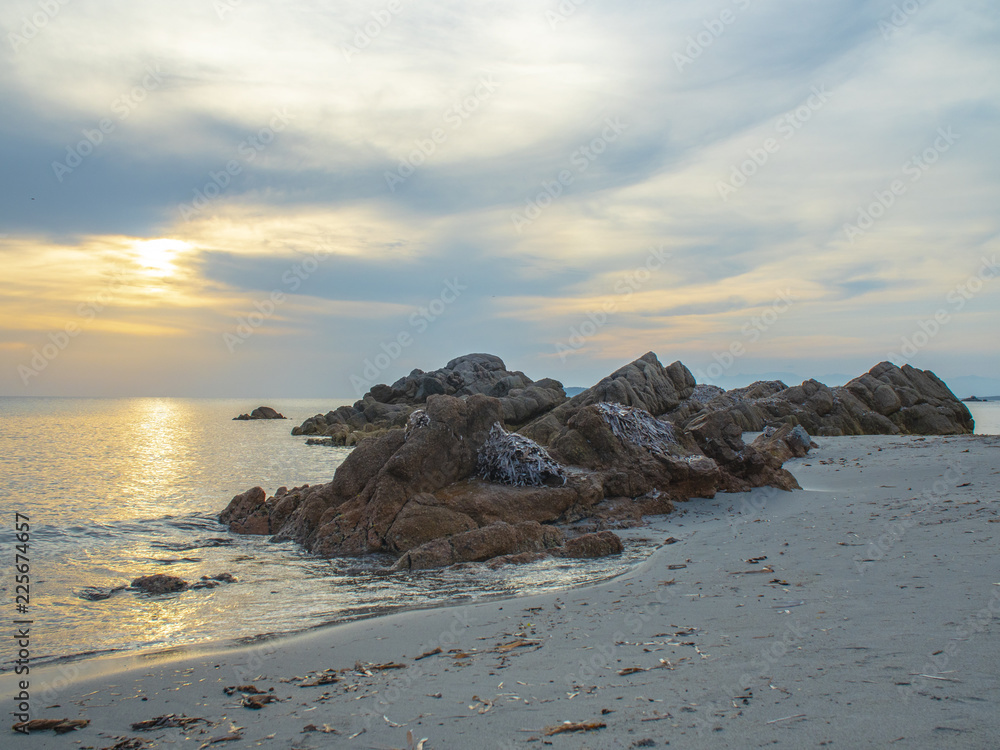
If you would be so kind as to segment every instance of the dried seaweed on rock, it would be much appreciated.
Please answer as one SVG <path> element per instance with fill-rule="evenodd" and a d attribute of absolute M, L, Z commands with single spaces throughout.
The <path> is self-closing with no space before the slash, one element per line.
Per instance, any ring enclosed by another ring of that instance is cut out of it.
<path fill-rule="evenodd" d="M 424 409 L 420 409 L 413 411 L 409 416 L 405 428 L 405 439 L 408 439 L 413 432 L 429 425 L 431 421 L 429 416 Z"/>
<path fill-rule="evenodd" d="M 480 450 L 478 460 L 478 472 L 485 480 L 516 486 L 545 486 L 553 480 L 559 480 L 560 485 L 566 482 L 565 470 L 553 459 L 544 448 L 527 437 L 514 433 L 508 433 L 498 422 L 493 425 L 488 438 Z"/>
<path fill-rule="evenodd" d="M 666 444 L 676 445 L 678 442 L 672 425 L 657 419 L 645 410 L 614 403 L 600 402 L 597 407 L 613 433 L 622 443 L 629 443 L 643 447 L 654 453 L 667 454 Z"/>

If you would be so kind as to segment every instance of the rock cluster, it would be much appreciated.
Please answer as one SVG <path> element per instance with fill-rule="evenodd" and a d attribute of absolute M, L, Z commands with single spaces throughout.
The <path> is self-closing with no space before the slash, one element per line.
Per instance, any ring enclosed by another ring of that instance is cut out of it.
<path fill-rule="evenodd" d="M 968 434 L 973 432 L 974 422 L 968 410 L 933 372 L 920 370 L 905 364 L 902 368 L 887 362 L 882 362 L 863 375 L 840 387 L 831 388 L 812 379 L 792 388 L 779 381 L 760 381 L 747 387 L 719 393 L 699 404 L 685 403 L 666 418 L 686 428 L 707 413 L 721 411 L 728 413 L 743 431 L 762 431 L 765 427 L 785 424 L 800 425 L 812 436 L 894 434 Z"/>
<path fill-rule="evenodd" d="M 193 584 L 177 576 L 162 574 L 156 574 L 134 578 L 126 588 L 125 584 L 113 587 L 88 587 L 77 593 L 80 598 L 90 601 L 99 601 L 107 599 L 127 589 L 150 595 L 160 595 L 198 589 L 214 588 L 223 583 L 233 583 L 237 580 L 231 573 L 221 573 L 210 576 L 204 576 Z"/>
<path fill-rule="evenodd" d="M 507 370 L 501 358 L 487 354 L 470 354 L 452 360 L 443 368 L 429 373 L 416 369 L 390 386 L 383 384 L 374 386 L 363 398 L 351 405 L 309 418 L 292 430 L 292 435 L 316 435 L 329 440 L 315 441 L 309 444 L 353 446 L 364 440 L 383 435 L 389 430 L 405 427 L 410 415 L 435 395 L 447 395 L 462 398 L 477 394 L 498 398 L 501 403 L 501 416 L 508 427 L 515 428 L 548 411 L 567 399 L 561 383 L 550 379 L 533 381 L 521 372 Z"/>
<path fill-rule="evenodd" d="M 675 501 L 764 483 L 792 489 L 796 481 L 771 454 L 748 445 L 726 455 L 723 465 L 702 450 L 695 437 L 657 419 L 644 407 L 665 410 L 675 407 L 694 390 L 693 377 L 679 362 L 665 369 L 651 353 L 569 401 L 563 400 L 518 433 L 510 431 L 504 399 L 520 388 L 506 392 L 508 396 L 431 394 L 399 427 L 359 443 L 328 484 L 284 491 L 270 498 L 258 487 L 236 496 L 219 518 L 235 532 L 273 535 L 277 540 L 296 540 L 314 553 L 327 556 L 384 553 L 396 555 L 398 570 L 543 553 L 573 557 L 618 553 L 621 543 L 609 532 L 596 539 L 568 540 L 553 524 L 592 518 L 601 523 L 636 520 L 642 513 L 667 512 Z"/>
<path fill-rule="evenodd" d="M 258 486 L 235 497 L 219 517 L 232 531 L 296 541 L 315 554 L 334 557 L 378 553 L 396 556 L 396 570 L 410 570 L 473 561 L 490 561 L 494 565 L 534 560 L 544 556 L 587 557 L 621 552 L 621 541 L 606 527 L 637 522 L 643 515 L 669 512 L 677 501 L 764 486 L 792 490 L 799 486 L 782 463 L 805 454 L 813 445 L 810 435 L 911 432 L 953 434 L 973 429 L 967 410 L 932 373 L 884 363 L 839 389 L 812 381 L 790 388 L 775 380 L 725 392 L 713 386 L 698 385 L 683 363 L 665 366 L 650 352 L 570 399 L 556 381 L 530 381 L 520 373 L 510 373 L 499 358 L 479 354 L 458 358 L 434 373 L 415 371 L 391 386 L 376 386 L 362 401 L 302 425 L 334 442 L 353 439 L 355 446 L 328 484 L 281 489 L 271 498 Z M 589 519 L 597 534 L 569 538 L 557 525 Z M 762 431 L 751 444 L 743 443 L 744 431 Z"/>
<path fill-rule="evenodd" d="M 284 416 L 272 408 L 267 406 L 260 406 L 249 413 L 245 413 L 233 418 L 233 421 L 242 421 L 264 419 L 287 419 Z"/>

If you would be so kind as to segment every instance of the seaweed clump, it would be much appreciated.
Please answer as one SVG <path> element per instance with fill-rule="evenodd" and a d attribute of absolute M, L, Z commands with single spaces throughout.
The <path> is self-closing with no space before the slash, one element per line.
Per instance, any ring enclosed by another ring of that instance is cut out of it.
<path fill-rule="evenodd" d="M 645 448 L 654 453 L 665 455 L 670 452 L 665 448 L 667 444 L 678 444 L 677 439 L 671 424 L 660 421 L 643 409 L 625 406 L 615 403 L 602 402 L 596 405 L 614 435 L 623 443 L 630 443 Z"/>
<path fill-rule="evenodd" d="M 487 439 L 478 453 L 478 474 L 488 481 L 517 486 L 543 486 L 555 483 L 565 484 L 566 478 L 564 469 L 553 459 L 543 447 L 525 436 L 507 432 L 497 421 L 493 426 Z"/>

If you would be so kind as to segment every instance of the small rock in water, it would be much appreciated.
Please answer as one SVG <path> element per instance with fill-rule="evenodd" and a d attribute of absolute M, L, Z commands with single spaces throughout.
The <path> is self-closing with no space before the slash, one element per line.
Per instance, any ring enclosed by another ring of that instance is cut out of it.
<path fill-rule="evenodd" d="M 233 419 L 233 421 L 242 421 L 262 419 L 287 419 L 273 408 L 265 406 L 260 406 L 248 414 L 244 413 Z"/>
<path fill-rule="evenodd" d="M 77 595 L 81 598 L 90 601 L 98 601 L 105 600 L 117 593 L 125 590 L 126 585 L 122 585 L 115 587 L 86 587 Z"/>
<path fill-rule="evenodd" d="M 218 586 L 222 583 L 232 583 L 238 581 L 231 573 L 222 573 L 211 576 L 202 576 L 200 581 L 194 583 L 190 588 L 197 589 L 214 588 Z"/>
<path fill-rule="evenodd" d="M 155 595 L 183 591 L 189 588 L 190 584 L 179 577 L 160 574 L 145 576 L 134 579 L 131 583 L 130 586 L 141 590 L 146 593 Z"/>

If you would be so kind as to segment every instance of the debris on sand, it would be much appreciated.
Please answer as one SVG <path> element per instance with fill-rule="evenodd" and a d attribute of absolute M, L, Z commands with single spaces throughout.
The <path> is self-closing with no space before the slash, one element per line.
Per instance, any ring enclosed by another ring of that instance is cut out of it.
<path fill-rule="evenodd" d="M 602 722 L 585 722 L 575 723 L 567 721 L 562 724 L 548 727 L 543 730 L 544 736 L 551 736 L 562 733 L 573 732 L 594 731 L 606 728 L 606 723 Z"/>
<path fill-rule="evenodd" d="M 58 734 L 62 734 L 85 727 L 91 722 L 85 719 L 80 720 L 60 719 L 35 719 L 25 722 L 21 722 L 14 724 L 12 728 L 16 731 L 24 733 L 29 733 L 33 731 L 46 731 L 51 729 Z"/>
<path fill-rule="evenodd" d="M 177 727 L 184 728 L 190 725 L 200 722 L 208 723 L 206 719 L 198 717 L 187 717 L 182 715 L 169 714 L 138 722 L 131 724 L 131 728 L 136 731 L 147 731 L 155 729 Z"/>

